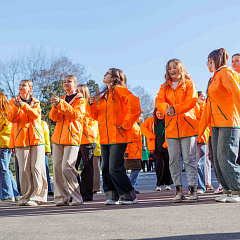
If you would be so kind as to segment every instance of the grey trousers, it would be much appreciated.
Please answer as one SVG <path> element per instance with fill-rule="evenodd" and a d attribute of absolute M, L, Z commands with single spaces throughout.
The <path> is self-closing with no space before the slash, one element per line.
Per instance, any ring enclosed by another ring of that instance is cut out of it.
<path fill-rule="evenodd" d="M 182 170 L 181 157 L 182 157 L 186 172 L 187 180 L 189 186 L 197 186 L 198 184 L 198 179 L 197 162 L 196 158 L 197 144 L 197 140 L 195 136 L 191 137 L 181 138 L 171 139 L 167 139 L 168 148 L 169 156 L 169 165 L 172 178 L 173 181 L 175 186 L 182 185 Z"/>

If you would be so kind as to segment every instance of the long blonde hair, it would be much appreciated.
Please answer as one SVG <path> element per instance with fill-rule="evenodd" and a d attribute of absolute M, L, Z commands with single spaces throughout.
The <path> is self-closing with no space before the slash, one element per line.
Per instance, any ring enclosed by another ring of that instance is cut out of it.
<path fill-rule="evenodd" d="M 169 81 L 173 80 L 172 79 L 168 71 L 170 63 L 173 62 L 178 68 L 179 72 L 181 76 L 181 78 L 180 82 L 182 82 L 182 88 L 184 92 L 185 90 L 185 79 L 189 79 L 191 78 L 190 75 L 185 68 L 185 67 L 182 62 L 178 59 L 171 59 L 167 62 L 166 66 L 166 70 L 165 79 L 166 79 L 165 83 L 165 87 L 169 87 L 170 86 Z"/>
<path fill-rule="evenodd" d="M 9 102 L 8 101 L 8 100 L 5 94 L 4 93 L 0 93 L 0 116 L 5 120 L 7 115 Z"/>
<path fill-rule="evenodd" d="M 87 85 L 81 84 L 78 85 L 77 86 L 76 92 L 80 92 L 78 89 L 78 87 L 81 87 L 83 91 L 82 92 L 83 96 L 86 100 L 87 102 L 90 97 L 89 87 L 88 89 Z"/>

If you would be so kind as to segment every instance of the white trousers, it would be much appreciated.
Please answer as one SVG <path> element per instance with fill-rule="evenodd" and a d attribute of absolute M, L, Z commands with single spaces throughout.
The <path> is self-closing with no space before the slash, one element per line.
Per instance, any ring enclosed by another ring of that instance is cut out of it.
<path fill-rule="evenodd" d="M 38 145 L 40 146 L 35 146 L 20 148 L 15 148 L 15 151 L 19 166 L 19 176 L 21 191 L 21 197 L 18 202 L 26 202 L 29 200 L 33 200 L 43 202 L 47 202 L 48 187 L 46 175 L 45 156 L 45 145 Z"/>
<path fill-rule="evenodd" d="M 76 162 L 78 154 L 79 148 L 78 146 L 58 145 L 53 143 L 52 147 L 53 153 L 52 157 L 53 159 L 53 170 L 54 192 L 54 199 L 56 203 L 60 200 L 67 201 L 69 200 L 69 196 L 68 191 L 73 199 L 77 202 L 82 202 L 82 197 L 80 193 L 80 189 L 79 184 L 77 179 L 78 173 L 75 167 Z"/>

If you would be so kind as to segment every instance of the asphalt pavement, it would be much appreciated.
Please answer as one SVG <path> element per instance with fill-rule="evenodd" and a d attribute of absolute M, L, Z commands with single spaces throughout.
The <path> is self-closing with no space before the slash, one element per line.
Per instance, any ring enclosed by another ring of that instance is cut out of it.
<path fill-rule="evenodd" d="M 17 207 L 15 203 L 0 203 L 0 239 L 67 239 L 156 239 L 179 240 L 198 239 L 209 240 L 216 239 L 221 240 L 240 239 L 240 205 L 235 203 L 216 203 L 214 200 L 215 196 L 211 190 L 200 196 L 200 201 L 196 203 L 187 203 L 173 204 L 171 201 L 174 195 L 174 190 L 164 190 L 159 192 L 155 191 L 156 185 L 156 177 L 154 172 L 149 172 L 145 173 L 141 172 L 136 189 L 142 193 L 137 195 L 139 203 L 128 206 L 124 205 L 104 206 L 105 198 L 103 193 L 94 195 L 94 201 L 85 203 L 80 206 L 72 206 L 56 207 L 53 201 L 53 197 L 49 197 L 48 202 L 37 207 Z M 186 176 L 183 172 L 184 192 L 187 196 L 187 185 Z M 212 185 L 216 188 L 218 184 L 213 174 Z"/>

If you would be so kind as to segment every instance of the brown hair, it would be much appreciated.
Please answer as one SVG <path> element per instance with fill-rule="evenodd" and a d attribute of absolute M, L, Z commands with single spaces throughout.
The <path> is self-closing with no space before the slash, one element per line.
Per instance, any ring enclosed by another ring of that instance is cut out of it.
<path fill-rule="evenodd" d="M 4 118 L 4 120 L 6 119 L 8 108 L 9 103 L 7 98 L 5 94 L 4 93 L 0 93 L 0 116 Z"/>
<path fill-rule="evenodd" d="M 232 55 L 232 58 L 236 56 L 239 57 L 240 57 L 240 53 L 235 53 L 237 54 Z"/>
<path fill-rule="evenodd" d="M 226 65 L 228 60 L 229 56 L 227 52 L 224 48 L 220 48 L 220 49 L 213 50 L 208 56 L 208 60 L 209 58 L 213 60 L 215 65 L 215 70 L 216 70 L 222 66 Z"/>
<path fill-rule="evenodd" d="M 181 79 L 180 82 L 182 82 L 182 88 L 184 92 L 185 90 L 185 79 L 190 79 L 190 75 L 185 68 L 185 67 L 182 62 L 178 59 L 172 59 L 168 61 L 166 65 L 166 70 L 165 79 L 166 79 L 165 83 L 165 87 L 169 87 L 169 81 L 173 80 L 172 79 L 168 71 L 169 67 L 169 65 L 171 62 L 175 62 L 173 63 L 178 67 L 180 75 L 181 75 Z"/>
<path fill-rule="evenodd" d="M 155 108 L 153 114 L 154 120 L 154 124 L 157 125 L 158 118 L 157 117 L 156 112 L 158 111 L 156 107 Z"/>
<path fill-rule="evenodd" d="M 123 71 L 119 69 L 115 68 L 111 68 L 108 70 L 111 70 L 111 74 L 112 82 L 111 89 L 109 90 L 114 91 L 114 87 L 117 85 L 123 86 L 127 87 L 126 86 L 127 79 Z M 101 91 L 94 95 L 94 97 L 99 98 L 97 97 L 103 96 L 104 96 L 104 95 L 108 90 L 108 86 L 105 86 Z"/>
<path fill-rule="evenodd" d="M 21 80 L 21 82 L 24 82 L 28 84 L 30 88 L 34 89 L 33 88 L 33 82 L 29 80 L 23 79 L 25 80 Z M 30 97 L 33 97 L 33 91 L 32 91 L 29 93 Z"/>
<path fill-rule="evenodd" d="M 73 75 L 67 75 L 67 76 L 66 75 L 64 79 L 68 78 L 67 77 L 71 79 L 72 80 L 77 84 L 78 82 L 77 83 L 77 78 Z"/>
<path fill-rule="evenodd" d="M 88 89 L 87 85 L 81 84 L 80 84 L 78 85 L 77 86 L 76 92 L 80 92 L 78 89 L 78 87 L 81 87 L 83 91 L 83 96 L 86 100 L 87 102 L 90 97 L 89 87 Z"/>

